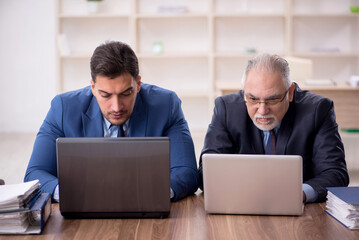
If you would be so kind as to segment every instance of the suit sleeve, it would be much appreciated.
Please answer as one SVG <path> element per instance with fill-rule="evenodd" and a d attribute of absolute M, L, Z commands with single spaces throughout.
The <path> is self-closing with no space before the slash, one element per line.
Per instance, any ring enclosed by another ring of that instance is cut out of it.
<path fill-rule="evenodd" d="M 199 174 L 199 186 L 203 191 L 203 178 L 202 159 L 202 155 L 206 153 L 232 153 L 237 152 L 233 144 L 233 140 L 227 128 L 226 120 L 227 116 L 226 111 L 226 106 L 222 98 L 220 97 L 215 100 L 214 112 L 205 137 L 204 146 L 200 156 L 198 172 Z"/>
<path fill-rule="evenodd" d="M 349 177 L 347 171 L 345 160 L 344 147 L 338 131 L 338 126 L 336 122 L 335 117 L 333 102 L 326 100 L 319 102 L 316 112 L 315 120 L 317 132 L 314 138 L 313 148 L 312 167 L 310 170 L 314 177 L 305 182 L 312 187 L 318 194 L 317 202 L 325 201 L 327 192 L 326 187 L 347 186 L 349 182 Z"/>
<path fill-rule="evenodd" d="M 62 109 L 61 98 L 58 96 L 52 100 L 50 109 L 36 137 L 32 153 L 25 175 L 24 181 L 30 181 L 35 179 L 39 179 L 41 185 L 40 186 L 41 191 L 53 194 L 55 188 L 58 184 L 57 173 L 56 150 L 56 138 L 63 136 L 62 127 Z"/>
<path fill-rule="evenodd" d="M 195 192 L 198 188 L 198 174 L 193 141 L 186 121 L 181 108 L 181 102 L 175 94 L 172 94 L 170 101 L 170 108 L 169 115 L 170 123 L 166 135 L 170 138 L 171 152 L 171 187 L 175 194 L 173 201 L 177 201 Z"/>

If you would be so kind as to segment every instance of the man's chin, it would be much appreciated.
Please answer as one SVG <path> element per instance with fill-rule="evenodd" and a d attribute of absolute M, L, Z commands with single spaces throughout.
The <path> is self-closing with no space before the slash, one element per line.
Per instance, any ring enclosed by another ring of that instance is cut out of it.
<path fill-rule="evenodd" d="M 114 125 L 118 126 L 123 124 L 125 123 L 127 119 L 125 118 L 111 118 L 109 119 L 108 119 L 111 124 Z"/>
<path fill-rule="evenodd" d="M 277 121 L 272 122 L 274 123 L 268 124 L 262 124 L 255 121 L 253 121 L 253 122 L 257 128 L 258 128 L 263 131 L 269 131 L 273 129 L 278 125 Z"/>
<path fill-rule="evenodd" d="M 126 122 L 123 120 L 113 120 L 111 121 L 110 121 L 112 125 L 118 126 L 123 124 Z"/>
<path fill-rule="evenodd" d="M 256 127 L 263 131 L 269 131 L 275 128 L 271 126 L 266 126 L 256 125 Z"/>

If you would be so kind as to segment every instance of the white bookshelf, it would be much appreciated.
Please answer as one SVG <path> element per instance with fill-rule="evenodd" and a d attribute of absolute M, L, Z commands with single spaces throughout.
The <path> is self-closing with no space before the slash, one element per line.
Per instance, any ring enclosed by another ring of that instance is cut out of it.
<path fill-rule="evenodd" d="M 58 92 L 63 92 L 88 85 L 90 80 L 89 59 L 95 47 L 107 40 L 118 40 L 129 43 L 139 57 L 140 71 L 143 82 L 154 84 L 176 91 L 183 102 L 183 109 L 192 132 L 198 138 L 203 137 L 210 121 L 214 100 L 223 86 L 238 86 L 246 63 L 255 53 L 266 52 L 287 56 L 307 58 L 313 62 L 313 78 L 317 79 L 330 78 L 337 82 L 346 82 L 350 76 L 359 74 L 359 14 L 352 14 L 349 9 L 351 0 L 250 0 L 133 0 L 103 0 L 100 4 L 99 12 L 95 14 L 87 13 L 86 0 L 58 0 L 58 13 L 56 17 L 58 24 L 58 35 L 65 34 L 70 52 L 58 51 Z M 152 50 L 154 42 L 161 42 L 163 46 L 163 54 L 155 54 Z M 160 8 L 173 10 L 175 12 L 159 12 Z"/>

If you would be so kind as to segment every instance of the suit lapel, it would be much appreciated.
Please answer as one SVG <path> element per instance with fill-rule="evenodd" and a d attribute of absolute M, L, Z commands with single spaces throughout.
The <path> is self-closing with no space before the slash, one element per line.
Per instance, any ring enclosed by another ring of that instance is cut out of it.
<path fill-rule="evenodd" d="M 137 95 L 135 105 L 132 114 L 130 118 L 129 127 L 130 130 L 128 136 L 131 137 L 141 137 L 146 136 L 147 118 L 147 110 L 144 104 L 142 96 L 142 92 L 140 89 L 140 91 Z"/>
<path fill-rule="evenodd" d="M 249 142 L 252 144 L 253 153 L 258 154 L 264 154 L 263 138 L 261 134 L 261 132 L 253 123 L 251 119 L 250 127 L 249 136 L 248 136 L 250 140 Z"/>
<path fill-rule="evenodd" d="M 276 154 L 279 155 L 284 155 L 285 153 L 288 140 L 291 135 L 293 127 L 292 124 L 294 121 L 294 106 L 290 106 L 287 113 L 286 114 L 281 123 L 281 124 L 277 138 L 276 143 Z M 263 136 L 261 134 L 261 130 L 260 130 L 251 122 L 250 122 L 248 134 L 249 134 L 248 139 L 250 139 L 250 141 L 253 153 L 258 154 L 264 154 Z"/>
<path fill-rule="evenodd" d="M 103 137 L 104 135 L 102 121 L 103 121 L 103 117 L 95 97 L 93 97 L 91 101 L 90 105 L 86 113 L 82 113 L 83 132 L 83 136 L 86 137 Z"/>
<path fill-rule="evenodd" d="M 288 140 L 291 135 L 293 127 L 292 125 L 294 121 L 294 117 L 295 113 L 293 104 L 290 104 L 289 108 L 286 114 L 281 123 L 276 143 L 276 154 L 281 155 L 285 155 L 286 149 L 287 143 L 288 145 Z"/>

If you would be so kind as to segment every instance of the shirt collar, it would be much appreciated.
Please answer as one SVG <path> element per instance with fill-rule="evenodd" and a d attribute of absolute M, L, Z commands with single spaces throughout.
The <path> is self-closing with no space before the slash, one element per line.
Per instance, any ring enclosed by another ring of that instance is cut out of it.
<path fill-rule="evenodd" d="M 103 118 L 104 122 L 103 120 L 104 126 L 107 130 L 108 129 L 111 127 L 111 123 L 104 117 Z"/>
<path fill-rule="evenodd" d="M 112 125 L 103 115 L 103 121 L 104 119 L 103 124 L 104 122 L 104 127 L 106 127 L 106 129 L 109 129 Z M 123 124 L 123 128 L 127 130 L 129 125 L 129 119 Z"/>
<path fill-rule="evenodd" d="M 281 125 L 281 121 L 274 129 L 272 129 L 274 132 L 277 137 L 277 135 Z M 265 133 L 269 133 L 271 131 L 264 131 L 264 130 L 261 132 Z"/>

